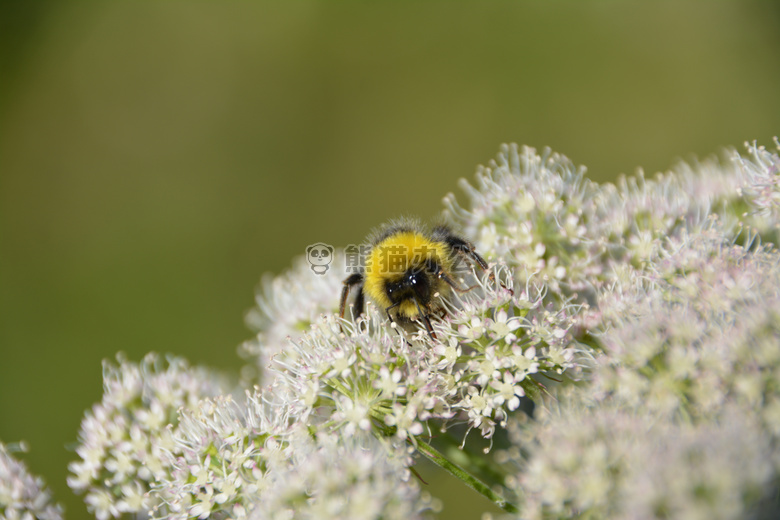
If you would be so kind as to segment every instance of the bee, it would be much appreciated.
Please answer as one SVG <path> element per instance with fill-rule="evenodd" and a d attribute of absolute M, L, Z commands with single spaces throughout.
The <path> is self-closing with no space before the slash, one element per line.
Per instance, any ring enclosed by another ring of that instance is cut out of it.
<path fill-rule="evenodd" d="M 438 225 L 430 229 L 423 227 L 416 220 L 404 219 L 390 223 L 376 230 L 368 239 L 370 245 L 358 271 L 344 280 L 340 303 L 340 317 L 344 317 L 348 297 L 352 289 L 358 287 L 354 302 L 355 316 L 360 315 L 364 310 L 366 296 L 386 313 L 389 320 L 407 328 L 414 322 L 422 322 L 431 339 L 436 339 L 431 323 L 431 317 L 447 315 L 439 296 L 446 297 L 451 291 L 466 292 L 474 287 L 460 288 L 452 277 L 464 259 L 483 271 L 488 268 L 486 261 L 477 253 L 471 243 L 457 235 L 447 225 Z"/>

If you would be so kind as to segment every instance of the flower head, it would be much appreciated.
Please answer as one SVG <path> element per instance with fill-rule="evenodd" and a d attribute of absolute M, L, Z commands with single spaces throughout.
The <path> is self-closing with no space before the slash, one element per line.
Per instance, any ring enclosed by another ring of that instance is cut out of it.
<path fill-rule="evenodd" d="M 662 259 L 634 281 L 641 288 L 628 293 L 637 297 L 629 311 L 607 311 L 610 326 L 598 337 L 605 350 L 593 373 L 593 391 L 596 396 L 615 395 L 630 405 L 664 413 L 679 414 L 699 419 L 717 415 L 726 402 L 736 402 L 766 415 L 765 419 L 778 427 L 772 411 L 778 398 L 775 374 L 780 373 L 780 292 L 780 253 L 774 248 L 758 245 L 747 247 L 732 243 L 715 227 L 709 233 L 671 239 L 666 242 L 659 255 Z"/>
<path fill-rule="evenodd" d="M 270 275 L 264 276 L 256 297 L 256 307 L 247 312 L 246 321 L 250 328 L 257 331 L 255 338 L 242 344 L 239 350 L 241 356 L 253 361 L 252 371 L 259 372 L 264 383 L 270 383 L 267 370 L 273 356 L 286 349 L 288 337 L 297 338 L 310 329 L 322 314 L 332 314 L 338 311 L 340 293 L 346 273 L 346 261 L 343 251 L 336 250 L 329 270 L 323 274 L 314 274 L 304 257 L 297 257 L 292 268 L 282 275 L 274 277 Z"/>
<path fill-rule="evenodd" d="M 164 359 L 155 354 L 148 354 L 140 364 L 132 363 L 119 356 L 117 365 L 104 362 L 104 397 L 83 419 L 79 436 L 80 443 L 76 450 L 81 460 L 71 463 L 68 484 L 75 492 L 84 493 L 88 508 L 100 520 L 119 516 L 123 513 L 137 513 L 149 511 L 158 502 L 147 494 L 155 482 L 169 474 L 171 467 L 165 463 L 165 454 L 174 449 L 173 437 L 178 428 L 177 413 L 179 409 L 191 409 L 196 407 L 200 399 L 223 392 L 221 378 L 203 369 L 193 369 L 181 358 Z"/>
<path fill-rule="evenodd" d="M 408 477 L 415 450 L 454 472 L 503 507 L 508 505 L 496 487 L 507 486 L 525 506 L 522 518 L 712 518 L 739 518 L 753 513 L 780 476 L 780 348 L 780 255 L 773 246 L 779 237 L 778 155 L 752 145 L 750 156 L 677 165 L 672 172 L 647 178 L 641 173 L 607 185 L 591 182 L 563 155 L 506 145 L 491 166 L 479 170 L 474 185 L 464 183 L 468 205 L 447 196 L 448 215 L 489 261 L 454 282 L 466 289 L 433 294 L 437 310 L 425 326 L 399 327 L 388 319 L 387 309 L 368 305 L 364 314 L 342 320 L 336 313 L 345 273 L 337 268 L 315 276 L 302 258 L 284 275 L 267 279 L 248 320 L 258 335 L 241 348 L 253 368 L 263 370 L 263 388 L 249 386 L 244 399 L 227 396 L 211 376 L 172 360 L 166 370 L 154 355 L 138 367 L 120 360 L 120 367 L 106 366 L 106 396 L 85 418 L 70 482 L 100 520 L 126 512 L 145 513 L 157 518 L 416 518 L 428 505 Z M 489 485 L 467 475 L 424 441 L 435 431 L 445 434 L 458 424 L 490 440 L 483 460 L 466 459 L 491 479 Z M 510 429 L 510 449 L 490 452 L 493 440 L 504 429 Z"/>
<path fill-rule="evenodd" d="M 152 512 L 152 517 L 171 519 L 206 518 L 290 518 L 293 513 L 300 518 L 415 518 L 426 506 L 419 496 L 419 490 L 409 479 L 408 466 L 412 461 L 405 445 L 387 441 L 381 442 L 362 431 L 357 419 L 338 433 L 320 432 L 305 423 L 298 421 L 287 403 L 266 401 L 260 390 L 247 394 L 246 400 L 239 403 L 230 398 L 203 400 L 195 411 L 182 411 L 173 449 L 167 453 L 167 462 L 172 469 L 169 476 L 160 480 L 150 493 L 159 502 Z"/>
<path fill-rule="evenodd" d="M 594 407 L 566 402 L 554 412 L 541 414 L 538 421 L 521 428 L 514 439 L 530 453 L 527 458 L 515 457 L 521 471 L 513 481 L 524 503 L 523 518 L 556 519 L 583 517 L 622 519 L 691 518 L 744 518 L 766 499 L 771 500 L 773 478 L 777 473 L 778 454 L 767 435 L 757 426 L 749 412 L 730 407 L 724 410 L 722 421 L 697 425 L 679 425 L 611 403 L 601 403 Z"/>
<path fill-rule="evenodd" d="M 250 516 L 252 520 L 291 518 L 311 519 L 336 518 L 369 520 L 374 519 L 396 519 L 401 520 L 423 518 L 422 513 L 431 506 L 421 495 L 407 468 L 410 463 L 409 453 L 402 445 L 391 447 L 369 435 L 352 435 L 346 438 L 336 434 L 319 434 L 313 438 L 309 436 L 299 436 L 291 441 L 295 446 L 290 459 L 271 466 L 268 471 L 273 475 L 273 482 L 259 499 Z"/>
<path fill-rule="evenodd" d="M 0 518 L 11 520 L 25 520 L 29 519 L 52 520 L 63 520 L 62 506 L 52 502 L 51 495 L 42 479 L 30 474 L 25 464 L 12 456 L 8 447 L 0 441 Z"/>

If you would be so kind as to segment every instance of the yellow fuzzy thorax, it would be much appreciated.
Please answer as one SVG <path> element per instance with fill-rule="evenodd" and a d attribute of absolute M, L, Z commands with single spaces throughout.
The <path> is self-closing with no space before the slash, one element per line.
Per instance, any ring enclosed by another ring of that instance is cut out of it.
<path fill-rule="evenodd" d="M 392 234 L 372 247 L 365 264 L 365 273 L 364 292 L 383 309 L 391 305 L 385 290 L 386 282 L 400 279 L 412 267 L 424 269 L 426 260 L 434 260 L 446 272 L 450 272 L 452 261 L 450 257 L 450 249 L 446 243 L 435 241 L 416 231 L 404 231 Z M 415 319 L 419 314 L 413 301 L 402 302 L 397 308 L 397 314 L 403 317 Z"/>

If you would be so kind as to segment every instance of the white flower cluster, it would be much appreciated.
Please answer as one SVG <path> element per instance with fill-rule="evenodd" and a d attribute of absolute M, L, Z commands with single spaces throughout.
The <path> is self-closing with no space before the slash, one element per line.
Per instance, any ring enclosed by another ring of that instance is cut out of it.
<path fill-rule="evenodd" d="M 533 148 L 504 145 L 496 161 L 478 170 L 475 187 L 463 181 L 462 186 L 470 201 L 470 208 L 461 207 L 451 193 L 445 199 L 448 213 L 475 241 L 476 248 L 488 258 L 502 258 L 512 269 L 516 283 L 521 285 L 534 276 L 545 282 L 553 301 L 566 301 L 571 298 L 594 307 L 591 313 L 584 312 L 579 323 L 586 333 L 599 325 L 599 292 L 621 281 L 620 275 L 626 267 L 640 268 L 658 258 L 658 247 L 665 238 L 682 233 L 693 234 L 709 227 L 711 216 L 716 214 L 726 232 L 741 226 L 759 230 L 764 240 L 777 242 L 777 226 L 780 221 L 780 186 L 777 155 L 754 145 L 749 148 L 751 159 L 734 153 L 731 161 L 708 160 L 694 166 L 679 164 L 674 171 L 646 180 L 641 171 L 636 177 L 622 177 L 617 184 L 598 184 L 585 179 L 583 168 L 577 168 L 565 157 L 545 149 L 540 156 Z"/>
<path fill-rule="evenodd" d="M 277 460 L 285 460 L 289 455 L 289 439 L 294 426 L 282 405 L 274 408 L 265 405 L 258 394 L 247 394 L 246 402 L 238 403 L 230 397 L 219 397 L 202 401 L 197 409 L 180 412 L 178 431 L 173 439 L 177 450 L 167 452 L 166 462 L 172 470 L 162 478 L 152 493 L 160 498 L 160 507 L 155 508 L 153 516 L 160 518 L 206 518 L 212 515 L 234 518 L 245 518 L 253 504 L 268 485 L 268 468 Z"/>
<path fill-rule="evenodd" d="M 505 267 L 496 267 L 478 281 L 479 287 L 459 297 L 453 304 L 448 317 L 433 324 L 437 339 L 433 341 L 423 330 L 408 336 L 387 326 L 386 316 L 373 307 L 355 324 L 327 315 L 305 335 L 292 342 L 285 354 L 279 354 L 271 368 L 277 382 L 272 391 L 293 404 L 296 416 L 309 418 L 316 414 L 317 420 L 334 428 L 342 428 L 348 433 L 375 428 L 403 440 L 424 433 L 424 424 L 431 419 L 449 420 L 461 412 L 472 428 L 478 428 L 484 437 L 491 438 L 498 424 L 503 424 L 508 414 L 518 408 L 522 395 L 539 393 L 540 383 L 528 376 L 542 371 L 561 373 L 574 366 L 575 350 L 569 332 L 577 308 L 569 305 L 557 310 L 543 304 L 544 289 L 530 283 L 521 291 L 514 292 Z"/>
<path fill-rule="evenodd" d="M 169 474 L 171 467 L 165 463 L 167 452 L 178 450 L 174 439 L 180 409 L 197 409 L 199 401 L 205 397 L 218 395 L 225 391 L 218 376 L 203 369 L 193 369 L 181 358 L 164 359 L 151 352 L 140 364 L 127 362 L 122 356 L 118 356 L 118 364 L 104 363 L 103 371 L 104 389 L 103 399 L 88 412 L 82 422 L 79 438 L 80 444 L 76 450 L 80 460 L 71 463 L 68 484 L 75 492 L 84 493 L 88 509 L 100 520 L 119 516 L 123 513 L 144 513 L 156 505 L 156 500 L 147 493 L 155 482 Z"/>
<path fill-rule="evenodd" d="M 198 410 L 182 413 L 175 441 L 178 450 L 168 453 L 168 463 L 172 469 L 149 494 L 159 498 L 151 517 L 168 519 L 207 518 L 263 519 L 312 518 L 417 518 L 428 505 L 419 497 L 419 489 L 409 478 L 410 455 L 403 445 L 392 445 L 365 434 L 317 433 L 306 422 L 296 420 L 289 407 L 281 403 L 265 403 L 257 391 L 240 404 L 227 397 L 203 401 Z"/>
<path fill-rule="evenodd" d="M 240 346 L 239 355 L 254 362 L 245 370 L 251 373 L 247 380 L 252 381 L 259 379 L 266 383 L 270 375 L 267 370 L 274 355 L 285 350 L 288 344 L 288 337 L 297 338 L 309 330 L 321 315 L 338 313 L 339 297 L 346 275 L 346 263 L 343 251 L 335 250 L 328 271 L 323 274 L 314 274 L 305 258 L 300 256 L 294 260 L 294 265 L 288 272 L 276 277 L 265 275 L 256 297 L 257 306 L 248 312 L 245 320 L 249 327 L 258 332 L 255 337 Z"/>
<path fill-rule="evenodd" d="M 599 398 L 615 395 L 630 406 L 641 407 L 651 413 L 674 414 L 697 419 L 714 417 L 728 403 L 736 403 L 763 415 L 772 429 L 780 433 L 780 393 L 776 383 L 780 380 L 780 251 L 767 246 L 754 244 L 749 249 L 731 242 L 714 228 L 708 233 L 672 238 L 660 249 L 659 260 L 643 271 L 641 299 L 635 301 L 629 312 L 607 312 L 611 319 L 609 328 L 600 338 L 605 352 L 594 369 L 592 392 Z"/>
<path fill-rule="evenodd" d="M 25 465 L 11 455 L 7 446 L 0 441 L 0 519 L 7 520 L 62 520 L 62 506 L 52 503 L 51 495 L 41 478 L 31 475 Z"/>
<path fill-rule="evenodd" d="M 165 362 L 152 353 L 139 365 L 121 360 L 118 366 L 105 364 L 105 397 L 84 419 L 78 453 L 82 460 L 71 464 L 70 487 L 86 494 L 86 504 L 99 520 L 126 513 L 138 513 L 166 519 L 209 518 L 271 518 L 417 518 L 429 506 L 409 477 L 410 453 L 404 444 L 384 442 L 369 436 L 324 430 L 320 433 L 282 402 L 267 403 L 260 392 L 249 393 L 241 403 L 224 394 L 217 375 L 191 368 L 182 360 L 174 357 Z"/>
<path fill-rule="evenodd" d="M 551 295 L 563 295 L 586 288 L 587 278 L 600 273 L 600 265 L 593 263 L 603 249 L 599 241 L 590 236 L 585 216 L 592 204 L 597 185 L 584 178 L 584 168 L 577 168 L 565 157 L 547 150 L 540 157 L 533 148 L 504 145 L 496 161 L 488 167 L 479 167 L 476 178 L 476 187 L 463 180 L 460 184 L 470 200 L 469 208 L 461 207 L 451 193 L 444 200 L 448 214 L 474 241 L 476 248 L 488 259 L 501 259 L 513 268 L 513 275 L 519 285 L 523 285 L 531 278 L 538 278 L 548 285 Z"/>
<path fill-rule="evenodd" d="M 240 349 L 267 386 L 248 390 L 256 375 L 244 378 L 245 400 L 229 397 L 212 374 L 151 356 L 139 364 L 106 365 L 104 398 L 84 419 L 70 483 L 100 520 L 126 512 L 166 519 L 419 518 L 431 505 L 408 475 L 416 449 L 509 512 L 517 511 L 504 497 L 514 492 L 522 518 L 737 518 L 777 504 L 766 500 L 780 477 L 780 257 L 770 244 L 778 238 L 779 157 L 753 145 L 750 159 L 738 156 L 728 164 L 709 161 L 648 180 L 642 176 L 602 185 L 590 182 L 563 155 L 505 146 L 497 161 L 478 173 L 475 187 L 464 184 L 471 203 L 462 208 L 448 195 L 449 215 L 492 263 L 487 273 L 472 273 L 471 290 L 441 300 L 447 314 L 431 321 L 432 333 L 398 329 L 371 303 L 362 317 L 342 321 L 336 314 L 344 275 L 341 251 L 326 275 L 315 275 L 302 257 L 287 274 L 266 279 L 255 310 L 246 318 L 258 335 Z M 465 470 L 425 443 L 438 430 L 440 442 L 452 444 L 452 426 L 478 430 L 491 443 L 504 427 L 513 430 L 509 450 L 484 449 L 480 461 L 462 457 Z M 523 399 L 537 403 L 534 420 L 523 423 Z"/>
<path fill-rule="evenodd" d="M 566 402 L 553 412 L 545 411 L 540 414 L 533 430 L 533 439 L 520 434 L 515 440 L 535 453 L 518 478 L 517 484 L 523 494 L 523 518 L 538 519 L 589 518 L 648 520 L 665 518 L 714 519 L 770 518 L 771 503 L 769 509 L 761 501 L 771 494 L 778 461 L 770 438 L 757 426 L 751 412 L 733 407 L 724 408 L 721 421 L 695 426 L 662 421 L 640 410 L 617 407 L 602 403 L 593 408 Z M 774 460 L 766 455 L 774 453 Z"/>
<path fill-rule="evenodd" d="M 749 203 L 749 214 L 755 217 L 750 223 L 762 232 L 777 232 L 778 223 L 780 223 L 780 161 L 777 154 L 769 152 L 766 148 L 753 143 L 748 149 L 750 155 L 749 159 L 735 154 L 735 160 L 740 167 L 741 179 L 739 194 Z M 775 140 L 776 148 L 780 151 L 780 143 L 776 136 Z"/>
<path fill-rule="evenodd" d="M 525 423 L 506 456 L 519 464 L 519 471 L 511 481 L 523 507 L 522 518 L 775 518 L 780 510 L 775 494 L 780 472 L 780 279 L 780 252 L 765 240 L 773 238 L 778 223 L 772 211 L 744 211 L 752 207 L 766 207 L 773 196 L 780 158 L 754 146 L 752 161 L 740 158 L 712 181 L 730 187 L 742 186 L 739 193 L 711 187 L 708 203 L 678 195 L 674 211 L 664 205 L 657 213 L 647 204 L 647 246 L 643 255 L 625 257 L 623 264 L 604 272 L 586 328 L 597 351 L 586 381 L 540 408 L 535 421 Z M 635 207 L 646 190 L 656 193 L 695 179 L 702 171 L 685 170 L 678 179 L 668 177 L 631 189 L 620 208 L 613 206 L 614 215 L 624 215 L 627 208 Z"/>
<path fill-rule="evenodd" d="M 254 508 L 251 520 L 324 519 L 367 519 L 410 520 L 422 518 L 422 512 L 430 506 L 428 497 L 420 495 L 419 486 L 410 477 L 411 456 L 402 446 L 391 447 L 370 435 L 355 435 L 319 434 L 315 437 L 299 434 L 289 445 L 290 460 L 275 459 L 269 467 L 269 473 L 274 477 L 261 500 L 262 507 Z"/>

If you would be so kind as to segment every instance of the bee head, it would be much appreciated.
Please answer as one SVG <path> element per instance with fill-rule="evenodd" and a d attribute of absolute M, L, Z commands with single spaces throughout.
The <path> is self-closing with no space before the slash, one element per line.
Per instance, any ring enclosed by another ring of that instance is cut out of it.
<path fill-rule="evenodd" d="M 431 283 L 430 276 L 424 269 L 416 268 L 410 268 L 401 277 L 394 280 L 388 280 L 386 284 L 385 289 L 388 299 L 393 303 L 397 303 L 409 299 L 415 299 L 419 302 L 429 302 L 431 295 Z"/>

